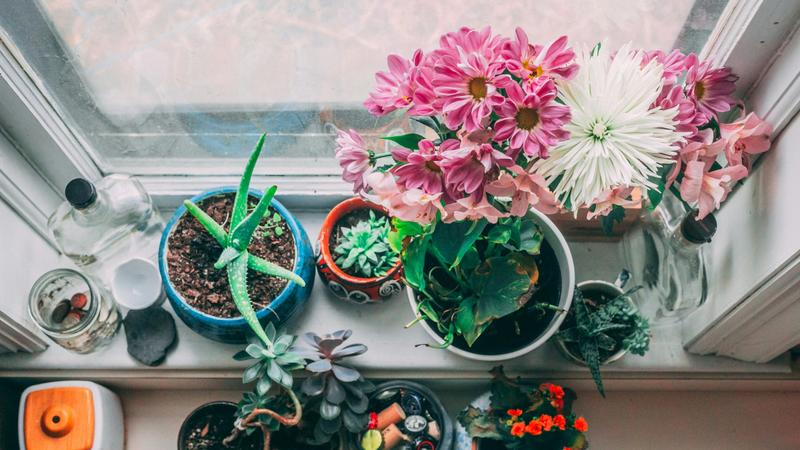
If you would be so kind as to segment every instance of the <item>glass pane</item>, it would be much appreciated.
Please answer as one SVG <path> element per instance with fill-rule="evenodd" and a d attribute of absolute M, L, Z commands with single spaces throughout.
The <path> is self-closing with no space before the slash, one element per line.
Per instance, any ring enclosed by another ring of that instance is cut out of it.
<path fill-rule="evenodd" d="M 604 38 L 614 48 L 630 40 L 640 48 L 667 50 L 677 46 L 687 52 L 700 51 L 728 0 L 652 0 L 642 1 L 614 0 L 541 2 L 534 0 L 499 3 L 467 0 L 406 0 L 402 2 L 306 0 L 261 1 L 177 0 L 110 2 L 106 0 L 40 0 L 36 3 L 7 1 L 0 22 L 69 120 L 89 144 L 103 169 L 143 173 L 236 173 L 261 131 L 269 132 L 270 171 L 277 173 L 337 173 L 332 156 L 334 128 L 355 128 L 369 135 L 385 135 L 393 130 L 412 128 L 398 117 L 373 118 L 360 106 L 373 86 L 374 72 L 385 69 L 387 53 L 410 55 L 416 48 L 433 49 L 440 35 L 464 25 L 479 27 L 489 24 L 498 32 L 512 37 L 514 26 L 521 25 L 535 42 L 544 42 L 566 33 L 573 44 L 592 44 Z"/>

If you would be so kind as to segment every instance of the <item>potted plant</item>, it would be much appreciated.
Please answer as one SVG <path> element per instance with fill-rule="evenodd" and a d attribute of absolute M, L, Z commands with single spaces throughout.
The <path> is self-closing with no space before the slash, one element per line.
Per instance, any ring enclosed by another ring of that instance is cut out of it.
<path fill-rule="evenodd" d="M 428 388 L 417 383 L 403 380 L 384 382 L 377 386 L 369 401 L 370 418 L 367 430 L 360 434 L 355 445 L 358 450 L 370 450 L 409 448 L 424 450 L 451 450 L 453 446 L 453 425 L 448 413 L 436 395 Z"/>
<path fill-rule="evenodd" d="M 400 257 L 388 243 L 390 223 L 384 209 L 359 198 L 351 198 L 340 203 L 331 210 L 323 223 L 318 240 L 317 271 L 330 290 L 336 297 L 358 303 L 374 303 L 387 299 L 402 289 L 401 278 L 402 274 Z"/>
<path fill-rule="evenodd" d="M 525 449 L 550 450 L 580 450 L 590 447 L 585 434 L 588 430 L 588 423 L 585 418 L 574 413 L 572 406 L 577 397 L 571 389 L 550 383 L 529 384 L 507 378 L 502 371 L 502 366 L 492 370 L 493 377 L 490 390 L 475 400 L 459 414 L 456 435 L 456 450 L 521 450 Z"/>
<path fill-rule="evenodd" d="M 236 403 L 224 401 L 213 401 L 200 406 L 190 413 L 182 423 L 178 436 L 178 450 L 204 450 L 221 447 L 223 441 L 230 433 L 234 426 L 237 408 Z M 260 430 L 238 440 L 236 448 L 243 450 L 263 450 L 263 438 Z"/>
<path fill-rule="evenodd" d="M 648 321 L 639 312 L 630 295 L 636 288 L 624 292 L 620 286 L 603 281 L 584 281 L 576 286 L 573 306 L 556 338 L 557 347 L 566 358 L 576 363 L 588 366 L 600 394 L 605 397 L 605 393 L 599 366 L 611 363 L 621 358 L 628 352 L 642 356 L 648 351 L 650 338 Z"/>
<path fill-rule="evenodd" d="M 209 338 L 228 343 L 240 343 L 246 340 L 248 328 L 259 334 L 263 333 L 261 324 L 270 321 L 281 324 L 302 308 L 313 286 L 313 257 L 309 240 L 301 225 L 283 205 L 273 198 L 277 188 L 273 186 L 264 193 L 249 189 L 251 177 L 265 140 L 263 134 L 248 161 L 238 188 L 221 188 L 205 192 L 186 201 L 174 214 L 164 230 L 158 254 L 159 267 L 166 293 L 175 313 L 193 330 Z"/>

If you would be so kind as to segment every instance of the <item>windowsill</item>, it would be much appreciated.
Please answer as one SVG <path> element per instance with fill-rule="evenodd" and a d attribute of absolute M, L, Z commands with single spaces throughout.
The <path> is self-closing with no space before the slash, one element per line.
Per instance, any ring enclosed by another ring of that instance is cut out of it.
<path fill-rule="evenodd" d="M 370 350 L 353 362 L 370 378 L 465 379 L 485 378 L 493 364 L 466 360 L 447 351 L 414 346 L 431 340 L 421 327 L 403 328 L 414 317 L 403 292 L 382 305 L 356 305 L 346 303 L 329 295 L 324 285 L 318 279 L 306 308 L 288 327 L 291 332 L 328 332 L 345 328 L 353 329 L 353 341 L 367 344 Z M 109 347 L 93 355 L 75 355 L 53 344 L 43 353 L 0 356 L 0 377 L 29 378 L 147 379 L 219 379 L 238 380 L 246 363 L 235 362 L 231 357 L 242 346 L 221 344 L 207 339 L 187 328 L 180 320 L 176 319 L 179 341 L 163 365 L 151 368 L 138 363 L 127 354 L 123 329 Z M 692 355 L 682 348 L 679 323 L 668 328 L 655 328 L 650 351 L 645 357 L 630 355 L 604 369 L 605 376 L 613 384 L 623 389 L 633 380 L 681 380 L 707 384 L 711 380 L 799 380 L 792 372 L 788 355 L 766 364 L 753 364 L 722 357 Z M 590 380 L 588 370 L 565 360 L 550 343 L 523 357 L 503 363 L 507 371 L 561 379 Z M 590 279 L 613 279 L 621 264 L 617 244 L 604 242 L 571 242 L 578 281 Z M 325 215 L 319 211 L 300 211 L 297 215 L 313 240 L 317 234 Z M 167 301 L 165 308 L 171 310 Z"/>

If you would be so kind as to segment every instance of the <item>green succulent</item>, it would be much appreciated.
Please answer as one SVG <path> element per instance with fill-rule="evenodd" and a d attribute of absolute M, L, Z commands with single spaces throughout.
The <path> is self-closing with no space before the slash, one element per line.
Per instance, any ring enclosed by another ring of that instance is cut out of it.
<path fill-rule="evenodd" d="M 639 288 L 634 288 L 610 300 L 604 304 L 591 308 L 590 301 L 584 298 L 582 291 L 576 287 L 569 319 L 570 325 L 562 329 L 557 335 L 563 342 L 575 345 L 589 369 L 599 392 L 605 396 L 600 370 L 600 366 L 610 354 L 622 350 L 626 350 L 642 357 L 649 349 L 650 336 L 648 322 L 629 301 L 630 294 Z"/>
<path fill-rule="evenodd" d="M 390 224 L 387 218 L 383 216 L 377 217 L 374 211 L 370 210 L 368 219 L 361 220 L 352 227 L 342 227 L 336 242 L 336 247 L 334 251 L 335 263 L 342 269 L 352 271 L 354 275 L 369 278 L 383 276 L 397 264 L 399 256 L 388 244 L 388 237 L 390 230 Z"/>
<path fill-rule="evenodd" d="M 230 223 L 230 233 L 190 200 L 184 201 L 184 205 L 191 215 L 195 217 L 218 243 L 222 246 L 223 250 L 214 266 L 217 270 L 226 269 L 232 296 L 237 309 L 258 337 L 267 344 L 272 345 L 258 320 L 249 296 L 247 284 L 247 268 L 270 275 L 292 281 L 301 286 L 305 286 L 304 280 L 292 271 L 249 253 L 247 249 L 255 232 L 263 218 L 268 212 L 270 203 L 278 187 L 273 185 L 263 194 L 255 208 L 248 214 L 248 195 L 250 182 L 254 168 L 263 147 L 266 135 L 262 134 L 248 161 L 236 193 Z"/>

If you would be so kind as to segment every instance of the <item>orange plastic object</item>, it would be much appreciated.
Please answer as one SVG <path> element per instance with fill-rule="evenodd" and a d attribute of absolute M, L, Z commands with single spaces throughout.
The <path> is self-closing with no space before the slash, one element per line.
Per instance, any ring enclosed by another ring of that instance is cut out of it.
<path fill-rule="evenodd" d="M 80 387 L 62 387 L 31 392 L 26 399 L 25 404 L 24 422 L 25 444 L 28 450 L 92 450 L 94 438 L 94 405 L 92 393 L 89 389 Z"/>

